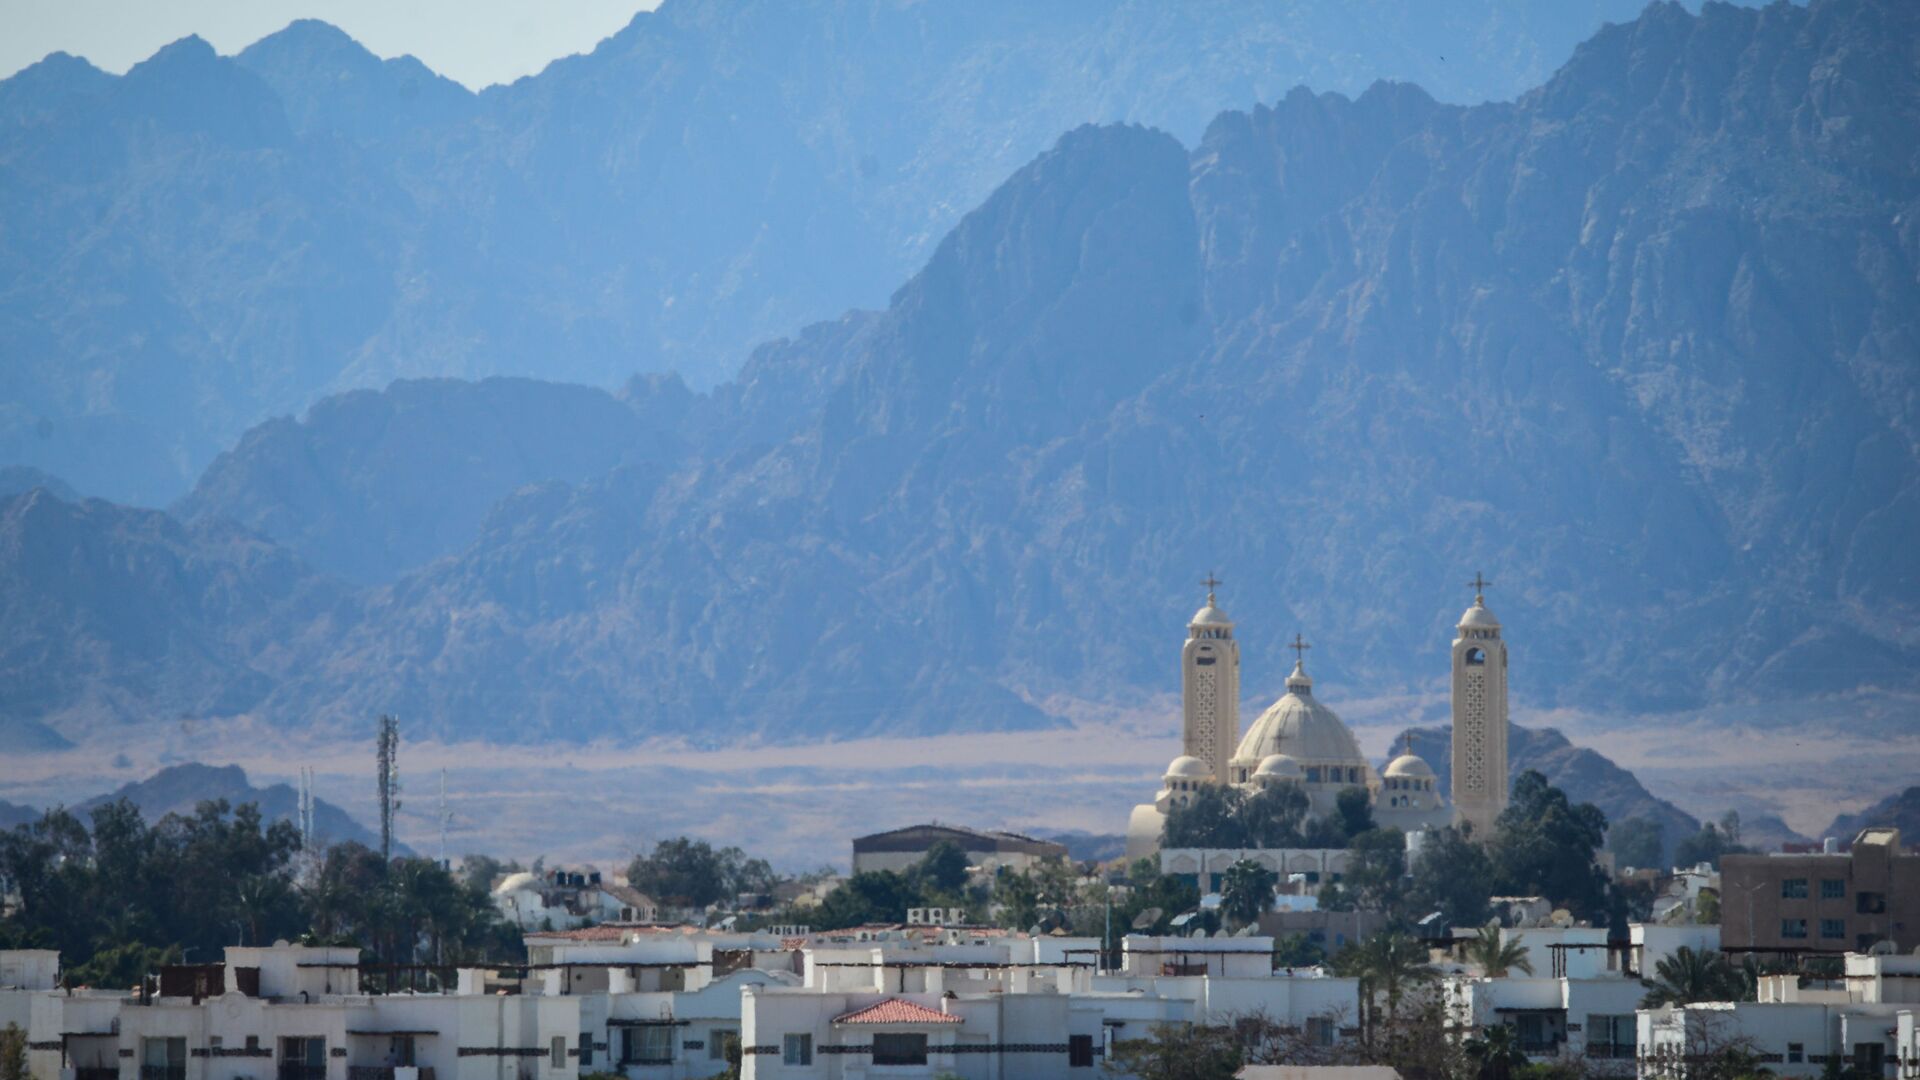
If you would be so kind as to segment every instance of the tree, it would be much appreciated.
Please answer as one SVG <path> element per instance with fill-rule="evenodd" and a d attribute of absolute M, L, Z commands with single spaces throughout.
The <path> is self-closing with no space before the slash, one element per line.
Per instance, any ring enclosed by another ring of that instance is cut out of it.
<path fill-rule="evenodd" d="M 1202 783 L 1186 805 L 1176 804 L 1169 811 L 1163 832 L 1163 846 L 1169 848 L 1243 848 L 1251 846 L 1241 816 L 1241 809 L 1245 796 L 1241 789 L 1222 784 Z"/>
<path fill-rule="evenodd" d="M 1702 889 L 1695 903 L 1694 920 L 1699 925 L 1718 925 L 1721 920 L 1721 905 L 1719 893 L 1710 889 Z"/>
<path fill-rule="evenodd" d="M 827 895 L 814 911 L 813 922 L 820 929 L 839 929 L 871 923 L 904 923 L 907 908 L 919 905 L 919 895 L 904 877 L 891 871 L 871 871 L 855 874 Z"/>
<path fill-rule="evenodd" d="M 1128 1040 L 1116 1044 L 1106 1067 L 1111 1073 L 1141 1080 L 1231 1080 L 1243 1064 L 1242 1049 L 1230 1029 L 1198 1025 L 1169 1025 L 1155 1025 L 1152 1038 Z"/>
<path fill-rule="evenodd" d="M 1196 885 L 1180 877 L 1161 874 L 1152 859 L 1139 859 L 1129 869 L 1129 892 L 1125 903 L 1115 911 L 1114 934 L 1116 938 L 1131 929 L 1134 921 L 1147 911 L 1158 911 L 1158 916 L 1142 932 L 1160 934 L 1167 932 L 1171 920 L 1179 915 L 1197 909 L 1200 893 Z M 1117 948 L 1117 941 L 1109 943 L 1109 948 Z"/>
<path fill-rule="evenodd" d="M 1483 924 L 1489 915 L 1489 897 L 1493 894 L 1492 865 L 1485 847 L 1475 842 L 1462 830 L 1449 826 L 1433 831 L 1414 860 L 1407 888 L 1409 909 L 1417 915 L 1438 911 L 1448 926 L 1470 926 Z"/>
<path fill-rule="evenodd" d="M 1334 974 L 1358 979 L 1362 1041 L 1371 1044 L 1378 1023 L 1377 998 L 1385 996 L 1387 1021 L 1395 1021 L 1403 997 L 1414 985 L 1433 979 L 1439 973 L 1428 961 L 1424 947 L 1406 935 L 1382 931 L 1344 950 L 1332 960 Z"/>
<path fill-rule="evenodd" d="M 1486 976 L 1494 978 L 1504 977 L 1513 969 L 1531 975 L 1535 972 L 1528 956 L 1529 950 L 1522 944 L 1523 936 L 1517 935 L 1510 941 L 1504 941 L 1499 926 L 1482 926 L 1465 947 L 1466 958 L 1480 967 Z"/>
<path fill-rule="evenodd" d="M 1511 801 L 1498 820 L 1499 831 L 1490 851 L 1496 890 L 1509 895 L 1542 895 L 1588 919 L 1603 919 L 1610 914 L 1606 876 L 1595 863 L 1595 855 L 1604 841 L 1607 824 L 1604 813 L 1590 803 L 1572 804 L 1563 791 L 1549 784 L 1545 777 L 1535 770 L 1526 770 L 1514 781 Z"/>
<path fill-rule="evenodd" d="M 1466 1052 L 1475 1065 L 1477 1080 L 1511 1080 L 1515 1073 L 1526 1069 L 1529 1061 L 1520 1046 L 1517 1033 L 1511 1025 L 1504 1023 L 1490 1026 L 1466 1043 Z"/>
<path fill-rule="evenodd" d="M 0 1080 L 28 1080 L 28 1041 L 26 1033 L 16 1023 L 9 1021 L 4 1029 L 0 1029 Z"/>
<path fill-rule="evenodd" d="M 730 880 L 728 862 L 708 842 L 682 837 L 659 841 L 651 855 L 637 856 L 629 866 L 628 884 L 673 907 L 702 909 L 728 895 L 733 884 Z"/>
<path fill-rule="evenodd" d="M 1248 846 L 1260 848 L 1289 848 L 1302 846 L 1302 828 L 1310 807 L 1309 797 L 1299 784 L 1290 780 L 1283 780 L 1263 787 L 1245 798 L 1241 806 L 1239 816 Z"/>
<path fill-rule="evenodd" d="M 1624 867 L 1659 868 L 1663 863 L 1662 854 L 1665 844 L 1663 823 L 1647 818 L 1630 818 L 1612 825 L 1607 836 L 1608 848 L 1615 854 L 1617 864 Z"/>
<path fill-rule="evenodd" d="M 1328 957 L 1323 946 L 1302 932 L 1275 940 L 1273 961 L 1275 969 L 1305 968 L 1317 966 L 1325 962 Z"/>
<path fill-rule="evenodd" d="M 942 839 L 931 845 L 927 853 L 913 869 L 913 875 L 923 887 L 937 893 L 958 897 L 968 884 L 970 862 L 964 851 L 956 844 L 949 840 Z"/>
<path fill-rule="evenodd" d="M 1406 891 L 1406 843 L 1404 834 L 1398 828 L 1371 829 L 1352 837 L 1349 846 L 1350 858 L 1342 887 L 1356 909 L 1397 914 Z"/>
<path fill-rule="evenodd" d="M 1668 1005 L 1682 1006 L 1699 1002 L 1739 1000 L 1745 994 L 1741 974 L 1718 951 L 1697 951 L 1688 946 L 1679 946 L 1672 954 L 1657 961 L 1653 980 L 1642 980 L 1648 991 L 1642 1002 L 1643 1009 Z"/>
<path fill-rule="evenodd" d="M 1243 859 L 1229 867 L 1224 877 L 1221 901 L 1223 912 L 1234 926 L 1243 926 L 1255 922 L 1260 914 L 1271 906 L 1278 877 L 1275 872 L 1250 859 Z"/>
<path fill-rule="evenodd" d="M 1723 855 L 1743 853 L 1748 850 L 1737 843 L 1739 824 L 1737 814 L 1728 813 L 1728 823 L 1733 830 L 1732 834 L 1710 822 L 1693 835 L 1682 839 L 1676 846 L 1674 860 L 1678 866 L 1691 867 L 1704 863 L 1718 870 Z"/>
<path fill-rule="evenodd" d="M 1372 813 L 1372 796 L 1364 787 L 1352 786 L 1342 789 L 1336 796 L 1336 818 L 1343 834 L 1349 841 L 1376 828 Z"/>

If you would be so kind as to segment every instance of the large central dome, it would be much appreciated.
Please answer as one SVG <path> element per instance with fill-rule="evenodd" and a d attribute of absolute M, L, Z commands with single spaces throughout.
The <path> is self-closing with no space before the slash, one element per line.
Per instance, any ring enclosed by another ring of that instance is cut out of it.
<path fill-rule="evenodd" d="M 1318 701 L 1311 693 L 1312 681 L 1299 663 L 1287 681 L 1287 693 L 1266 710 L 1248 729 L 1233 758 L 1234 771 L 1255 769 L 1260 761 L 1272 755 L 1283 754 L 1297 762 L 1311 776 L 1322 767 L 1357 768 L 1361 777 L 1366 776 L 1367 762 L 1350 730 L 1333 710 Z M 1341 782 L 1363 782 L 1346 780 L 1347 773 L 1341 772 Z"/>

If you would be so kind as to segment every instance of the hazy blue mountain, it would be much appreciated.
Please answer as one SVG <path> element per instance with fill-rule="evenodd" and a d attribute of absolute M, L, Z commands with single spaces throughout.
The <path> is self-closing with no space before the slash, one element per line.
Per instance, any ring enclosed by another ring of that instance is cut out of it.
<path fill-rule="evenodd" d="M 1900 829 L 1905 844 L 1912 845 L 1920 835 L 1920 784 L 1890 795 L 1857 814 L 1842 814 L 1823 832 L 1822 836 L 1835 838 L 1844 843 L 1850 843 L 1862 829 L 1874 826 L 1890 826 Z"/>
<path fill-rule="evenodd" d="M 359 391 L 321 401 L 300 421 L 274 420 L 250 430 L 235 449 L 219 456 L 176 512 L 189 520 L 218 514 L 296 549 L 318 568 L 357 581 L 381 581 L 469 543 L 492 504 L 520 486 L 543 481 L 585 481 L 629 461 L 673 461 L 682 453 L 673 433 L 602 390 L 497 377 L 473 383 L 451 380 L 397 382 L 383 392 Z"/>
<path fill-rule="evenodd" d="M 1416 80 L 1445 101 L 1511 97 L 1537 82 L 1605 19 L 1631 19 L 1641 0 L 1482 0 L 1440 7 L 1381 1 L 1271 5 L 1110 0 L 1087 3 L 667 0 L 586 55 L 559 60 L 539 75 L 474 95 L 405 57 L 381 61 L 330 26 L 303 20 L 229 58 L 189 37 L 117 78 L 59 54 L 0 83 L 0 325 L 10 359 L 0 379 L 0 463 L 37 465 L 101 496 L 158 506 L 173 499 L 248 426 L 299 412 L 324 394 L 409 377 L 521 375 L 615 386 L 634 372 L 678 370 L 702 388 L 733 374 L 753 344 L 853 306 L 878 306 L 966 210 L 1064 131 L 1086 121 L 1144 121 L 1192 141 L 1219 110 L 1275 98 L 1297 83 L 1353 93 L 1379 77 Z"/>
<path fill-rule="evenodd" d="M 80 496 L 65 482 L 40 470 L 27 466 L 0 466 L 0 496 L 19 494 L 42 486 L 56 496 L 68 501 L 78 501 Z"/>
<path fill-rule="evenodd" d="M 125 798 L 135 805 L 150 824 L 169 814 L 191 815 L 202 801 L 224 799 L 233 807 L 251 803 L 258 806 L 264 820 L 298 822 L 298 792 L 285 782 L 258 788 L 250 784 L 244 770 L 237 765 L 215 766 L 199 763 L 166 766 L 144 780 L 129 783 L 112 792 L 83 801 L 71 809 L 83 817 L 98 806 Z M 357 842 L 378 848 L 378 836 L 337 806 L 319 798 L 314 799 L 314 832 L 322 843 Z"/>
<path fill-rule="evenodd" d="M 1593 749 L 1573 745 L 1560 731 L 1550 728 L 1533 729 L 1509 723 L 1509 767 L 1513 776 L 1530 769 L 1539 772 L 1574 801 L 1592 803 L 1604 812 L 1610 825 L 1636 818 L 1653 821 L 1663 826 L 1664 860 L 1679 841 L 1699 831 L 1701 822 L 1676 806 L 1649 793 L 1634 774 Z M 1440 791 L 1451 790 L 1451 724 L 1408 729 L 1393 741 L 1396 756 L 1411 735 L 1413 752 L 1433 768 Z"/>
<path fill-rule="evenodd" d="M 325 408 L 244 441 L 185 505 L 220 566 L 245 546 L 219 520 L 247 521 L 294 548 L 283 590 L 348 599 L 192 621 L 179 663 L 206 676 L 149 695 L 168 709 L 245 706 L 290 723 L 336 726 L 397 710 L 421 733 L 588 737 L 668 732 L 694 739 L 1034 726 L 1052 693 L 1127 704 L 1172 688 L 1173 653 L 1208 567 L 1229 578 L 1221 600 L 1239 622 L 1249 698 L 1278 694 L 1292 631 L 1316 642 L 1309 662 L 1327 699 L 1437 683 L 1468 575 L 1486 569 L 1514 651 L 1514 691 L 1524 706 L 1579 705 L 1604 715 L 1913 685 L 1920 590 L 1905 539 L 1920 501 L 1915 415 L 1920 268 L 1920 86 L 1903 44 L 1920 38 L 1920 7 L 1890 0 L 1822 0 L 1806 9 L 1660 6 L 1595 36 L 1546 84 L 1511 103 L 1449 106 L 1408 85 L 1380 84 L 1355 97 L 1294 92 L 1268 107 L 1219 115 L 1195 147 L 1139 126 L 1082 126 L 1018 171 L 949 232 L 882 311 L 854 313 L 758 348 L 736 379 L 698 397 L 669 381 L 635 381 L 620 400 L 666 448 L 583 479 L 567 427 L 597 431 L 610 400 L 545 388 L 514 441 L 553 440 L 556 465 L 481 455 L 466 434 L 418 451 L 441 463 L 416 472 L 366 425 L 411 409 L 459 417 L 515 388 L 419 384 Z M 57 662 L 16 691 L 19 716 L 92 723 L 95 687 L 128 685 L 120 670 L 47 645 Z M 422 492 L 444 475 L 450 517 L 493 503 L 470 534 L 420 529 L 392 492 Z M 381 587 L 331 594 L 309 563 L 399 575 Z M 149 546 L 161 525 L 130 531 L 101 507 L 83 522 Z M 50 608 L 72 590 L 52 563 L 31 580 Z M 58 643 L 65 624 L 27 621 L 14 636 Z M 1781 707 L 1759 722 L 1798 724 L 1801 712 Z M 310 471 L 280 492 L 285 462 Z M 443 431 L 423 414 L 405 430 Z"/>

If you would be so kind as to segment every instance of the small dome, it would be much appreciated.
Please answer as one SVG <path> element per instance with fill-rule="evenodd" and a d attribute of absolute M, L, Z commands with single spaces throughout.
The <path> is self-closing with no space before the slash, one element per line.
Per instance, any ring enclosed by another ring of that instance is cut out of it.
<path fill-rule="evenodd" d="M 539 884 L 539 878 L 529 872 L 522 871 L 511 874 L 504 879 L 493 889 L 494 895 L 503 895 L 524 889 L 537 889 Z"/>
<path fill-rule="evenodd" d="M 1271 777 L 1277 779 L 1288 779 L 1299 780 L 1304 773 L 1297 761 L 1288 755 L 1276 753 L 1269 755 L 1261 760 L 1254 773 L 1255 777 Z"/>
<path fill-rule="evenodd" d="M 1165 774 L 1166 778 L 1203 779 L 1211 776 L 1211 771 L 1206 764 L 1199 759 L 1188 755 L 1182 755 L 1171 762 Z"/>
<path fill-rule="evenodd" d="M 1204 626 L 1224 626 L 1229 627 L 1233 625 L 1231 619 L 1220 609 L 1213 602 L 1210 595 L 1208 602 L 1193 615 L 1189 625 L 1193 627 Z"/>
<path fill-rule="evenodd" d="M 1388 777 L 1405 778 L 1432 778 L 1434 774 L 1432 768 L 1421 758 L 1411 753 L 1403 753 L 1391 761 L 1386 768 L 1384 775 Z"/>
<path fill-rule="evenodd" d="M 1475 603 L 1464 612 L 1458 624 L 1460 628 L 1498 629 L 1501 624 L 1481 599 L 1476 598 Z"/>

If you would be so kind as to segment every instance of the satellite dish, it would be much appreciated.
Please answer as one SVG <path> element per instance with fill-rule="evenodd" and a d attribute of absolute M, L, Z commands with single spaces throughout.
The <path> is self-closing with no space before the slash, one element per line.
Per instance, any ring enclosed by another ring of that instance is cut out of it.
<path fill-rule="evenodd" d="M 1869 947 L 1866 954 L 1876 956 L 1887 956 L 1896 955 L 1897 949 L 1894 943 L 1887 939 L 1882 939 Z"/>
<path fill-rule="evenodd" d="M 1252 937 L 1257 928 L 1257 924 L 1249 923 L 1236 932 L 1234 936 L 1240 938 Z"/>
<path fill-rule="evenodd" d="M 1558 928 L 1571 928 L 1575 921 L 1570 911 L 1563 908 L 1554 910 L 1550 915 L 1548 920 L 1551 925 Z"/>
<path fill-rule="evenodd" d="M 1145 931 L 1157 924 L 1164 915 L 1163 909 L 1157 907 L 1151 907 L 1140 912 L 1131 923 L 1131 929 Z"/>

